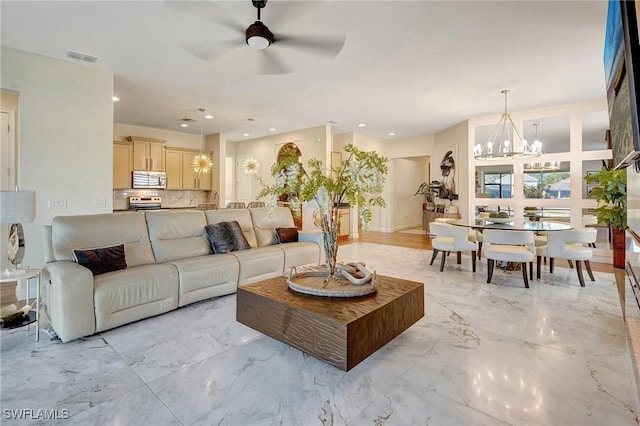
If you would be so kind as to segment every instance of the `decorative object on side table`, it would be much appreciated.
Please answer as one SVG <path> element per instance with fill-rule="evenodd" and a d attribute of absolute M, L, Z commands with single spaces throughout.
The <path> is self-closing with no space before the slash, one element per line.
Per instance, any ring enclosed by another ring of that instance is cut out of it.
<path fill-rule="evenodd" d="M 360 208 L 360 217 L 365 230 L 372 219 L 371 206 L 384 206 L 384 201 L 381 195 L 384 186 L 385 176 L 388 172 L 387 159 L 373 151 L 361 151 L 352 144 L 343 147 L 348 157 L 335 167 L 326 168 L 321 161 L 313 158 L 307 162 L 308 172 L 302 165 L 297 151 L 293 150 L 283 155 L 280 161 L 272 166 L 271 173 L 275 179 L 275 183 L 265 186 L 257 196 L 259 198 L 268 196 L 268 208 L 275 209 L 278 196 L 287 195 L 290 203 L 296 208 L 300 209 L 300 202 L 317 201 L 321 214 L 321 228 L 324 235 L 324 246 L 326 257 L 327 276 L 324 280 L 324 287 L 336 276 L 336 265 L 340 224 L 340 206 L 346 203 Z"/>
<path fill-rule="evenodd" d="M 327 270 L 323 267 L 318 267 L 304 268 L 301 272 L 295 267 L 291 268 L 287 281 L 289 288 L 300 293 L 317 296 L 332 297 L 356 297 L 366 295 L 377 291 L 376 272 L 370 272 L 366 267 L 365 262 L 350 262 L 346 264 L 336 263 L 336 273 L 331 281 L 325 283 L 323 279 L 327 277 Z"/>
<path fill-rule="evenodd" d="M 3 272 L 4 275 L 22 275 L 25 271 L 19 268 L 24 256 L 26 247 L 23 228 L 21 223 L 27 223 L 32 222 L 35 218 L 35 191 L 29 190 L 20 190 L 16 189 L 16 191 L 0 191 L 0 223 L 7 224 L 11 224 L 9 231 L 8 250 L 8 258 L 13 267 Z"/>
<path fill-rule="evenodd" d="M 612 235 L 613 267 L 625 269 L 625 230 L 627 226 L 627 192 L 626 169 L 609 169 L 603 166 L 599 172 L 589 172 L 584 178 L 587 184 L 593 184 L 597 185 L 589 192 L 589 196 L 595 198 L 599 206 L 595 209 L 598 223 L 605 223 L 609 225 Z"/>

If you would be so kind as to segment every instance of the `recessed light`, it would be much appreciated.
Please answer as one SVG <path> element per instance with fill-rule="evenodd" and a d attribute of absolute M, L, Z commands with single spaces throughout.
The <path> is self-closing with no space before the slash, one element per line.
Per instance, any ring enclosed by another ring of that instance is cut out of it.
<path fill-rule="evenodd" d="M 246 133 L 244 133 L 243 136 L 246 137 L 250 136 L 250 134 Z"/>
<path fill-rule="evenodd" d="M 120 100 L 121 99 L 116 96 L 112 96 L 112 100 L 115 102 L 120 101 Z"/>
<path fill-rule="evenodd" d="M 269 131 L 273 131 L 271 132 L 278 130 L 275 128 L 270 128 Z"/>
<path fill-rule="evenodd" d="M 362 123 L 358 124 L 358 128 L 359 126 L 361 128 L 366 126 L 366 124 Z"/>
<path fill-rule="evenodd" d="M 397 134 L 393 132 L 391 132 L 387 134 L 390 136 L 394 136 Z"/>
<path fill-rule="evenodd" d="M 206 115 L 205 118 L 208 119 L 213 119 L 214 117 L 215 116 L 208 114 L 210 115 Z"/>
<path fill-rule="evenodd" d="M 188 127 L 190 126 L 186 123 L 183 123 L 179 126 L 184 127 Z"/>

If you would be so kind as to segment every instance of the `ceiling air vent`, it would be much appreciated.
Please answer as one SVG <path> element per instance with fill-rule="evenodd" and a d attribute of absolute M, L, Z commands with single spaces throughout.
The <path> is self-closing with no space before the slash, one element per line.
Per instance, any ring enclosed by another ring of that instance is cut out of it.
<path fill-rule="evenodd" d="M 67 50 L 66 52 L 66 56 L 73 59 L 90 63 L 95 63 L 101 58 L 96 56 L 95 56 L 75 51 L 71 50 Z"/>

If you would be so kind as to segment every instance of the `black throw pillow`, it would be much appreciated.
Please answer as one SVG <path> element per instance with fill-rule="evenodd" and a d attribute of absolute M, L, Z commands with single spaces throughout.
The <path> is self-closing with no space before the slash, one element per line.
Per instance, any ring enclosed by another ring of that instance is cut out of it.
<path fill-rule="evenodd" d="M 223 254 L 251 248 L 244 235 L 237 221 L 231 221 L 229 222 L 220 222 L 215 224 L 207 225 L 205 228 L 214 253 L 217 254 Z"/>
<path fill-rule="evenodd" d="M 94 276 L 96 275 L 128 268 L 125 257 L 124 244 L 114 246 L 98 248 L 78 249 L 73 250 L 75 261 L 79 264 L 91 270 Z"/>
<path fill-rule="evenodd" d="M 294 242 L 298 242 L 298 229 L 295 227 L 288 228 L 275 228 L 277 240 L 280 244 Z"/>

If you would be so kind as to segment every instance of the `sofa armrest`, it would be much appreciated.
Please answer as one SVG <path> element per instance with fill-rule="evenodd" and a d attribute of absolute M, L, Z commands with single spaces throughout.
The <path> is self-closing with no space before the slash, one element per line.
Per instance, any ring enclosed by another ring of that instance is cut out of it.
<path fill-rule="evenodd" d="M 324 264 L 326 261 L 326 257 L 324 247 L 324 234 L 320 231 L 298 231 L 298 241 L 303 242 L 314 242 L 319 246 L 320 250 L 320 255 L 319 264 Z"/>
<path fill-rule="evenodd" d="M 51 325 L 61 340 L 65 342 L 95 333 L 94 286 L 92 271 L 71 261 L 58 261 L 46 264 L 43 270 L 43 281 L 47 288 L 47 312 Z"/>

